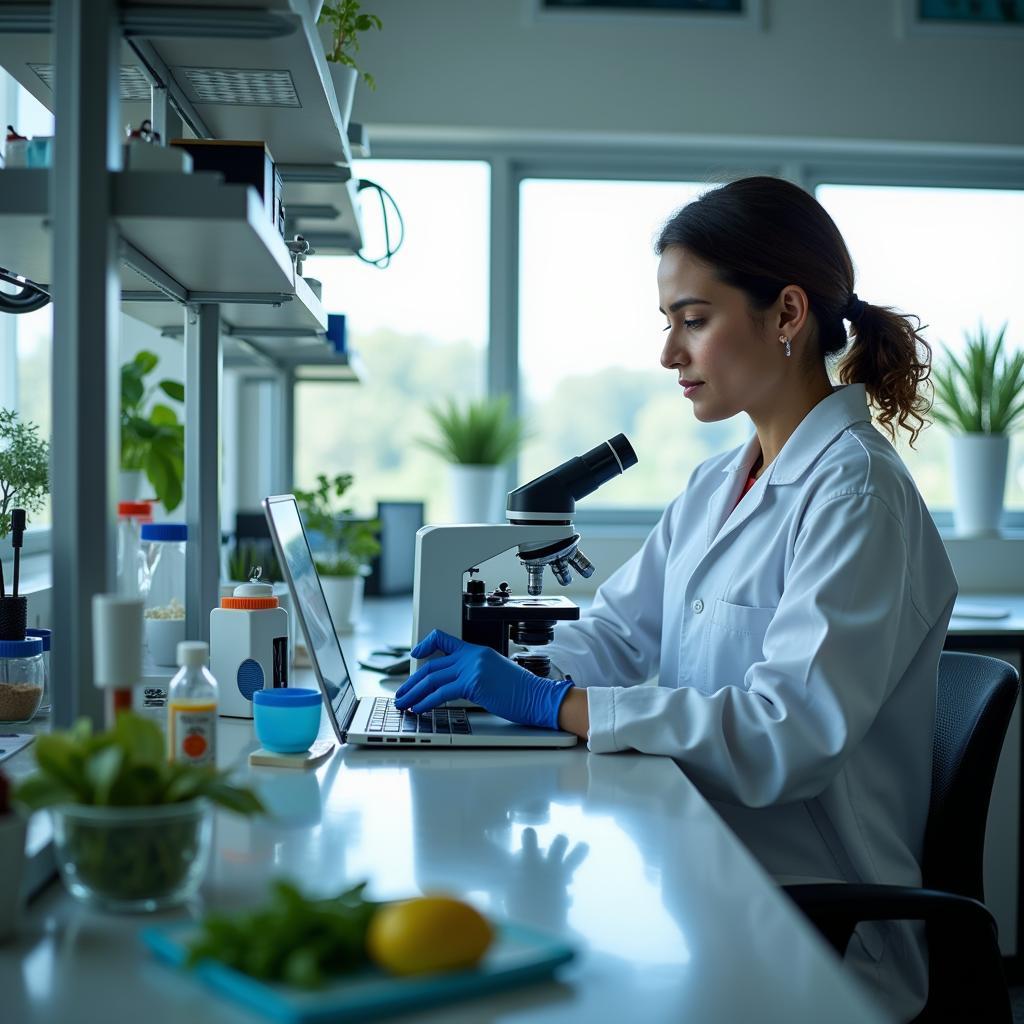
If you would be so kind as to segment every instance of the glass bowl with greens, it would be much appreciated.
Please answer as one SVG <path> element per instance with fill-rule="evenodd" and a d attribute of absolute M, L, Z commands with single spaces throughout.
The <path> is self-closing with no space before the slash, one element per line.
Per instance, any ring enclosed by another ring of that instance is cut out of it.
<path fill-rule="evenodd" d="M 263 805 L 251 790 L 228 783 L 226 774 L 209 767 L 167 763 L 164 734 L 155 722 L 130 712 L 121 712 L 111 730 L 94 735 L 89 721 L 80 719 L 71 730 L 38 736 L 34 748 L 39 771 L 20 783 L 14 798 L 29 810 L 49 809 L 54 825 L 56 859 L 62 879 L 73 896 L 91 904 L 114 911 L 150 911 L 181 903 L 195 893 L 202 881 L 209 858 L 212 804 L 243 814 L 263 812 Z"/>
<path fill-rule="evenodd" d="M 207 801 L 197 799 L 178 803 L 144 807 L 101 807 L 71 803 L 51 809 L 56 859 L 61 878 L 69 892 L 78 899 L 107 910 L 132 912 L 151 911 L 182 903 L 195 894 L 204 877 L 209 857 L 211 833 L 211 815 Z"/>

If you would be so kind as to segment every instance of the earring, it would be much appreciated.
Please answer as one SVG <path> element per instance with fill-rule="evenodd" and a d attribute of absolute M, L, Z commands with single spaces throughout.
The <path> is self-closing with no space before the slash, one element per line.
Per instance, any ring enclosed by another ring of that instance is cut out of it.
<path fill-rule="evenodd" d="M 789 338 L 784 335 L 779 335 L 779 342 L 785 344 L 786 350 L 785 354 L 787 358 L 791 356 L 791 343 Z"/>

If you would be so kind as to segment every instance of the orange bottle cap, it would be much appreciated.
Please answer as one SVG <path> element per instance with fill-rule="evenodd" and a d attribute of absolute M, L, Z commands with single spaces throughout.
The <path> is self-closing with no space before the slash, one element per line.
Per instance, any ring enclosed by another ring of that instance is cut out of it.
<path fill-rule="evenodd" d="M 220 602 L 221 608 L 237 610 L 262 610 L 275 608 L 279 606 L 279 601 L 277 597 L 222 597 Z"/>

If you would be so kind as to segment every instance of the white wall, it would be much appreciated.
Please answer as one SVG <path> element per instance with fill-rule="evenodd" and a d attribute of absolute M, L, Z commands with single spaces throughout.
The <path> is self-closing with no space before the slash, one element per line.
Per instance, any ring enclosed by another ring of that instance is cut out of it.
<path fill-rule="evenodd" d="M 359 60 L 377 79 L 377 92 L 359 86 L 353 118 L 370 126 L 370 140 L 387 138 L 396 126 L 553 132 L 740 135 L 1006 144 L 1024 144 L 1024 34 L 1020 31 L 897 35 L 897 13 L 907 0 L 767 0 L 766 30 L 644 17 L 541 21 L 532 18 L 533 0 L 373 0 L 363 6 L 381 16 L 384 31 L 366 33 Z"/>

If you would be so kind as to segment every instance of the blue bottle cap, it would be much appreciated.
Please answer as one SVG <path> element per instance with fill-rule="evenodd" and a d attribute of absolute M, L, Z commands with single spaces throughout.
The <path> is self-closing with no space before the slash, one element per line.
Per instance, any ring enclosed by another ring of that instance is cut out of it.
<path fill-rule="evenodd" d="M 25 630 L 26 638 L 38 638 L 42 640 L 43 647 L 43 651 L 47 652 L 51 650 L 52 630 L 45 628 L 40 628 L 30 627 Z"/>
<path fill-rule="evenodd" d="M 0 641 L 0 658 L 27 658 L 43 655 L 43 640 L 37 637 L 31 637 L 20 641 Z"/>
<path fill-rule="evenodd" d="M 146 523 L 141 526 L 141 539 L 147 541 L 175 541 L 182 542 L 187 540 L 187 526 L 183 523 L 163 523 Z"/>

